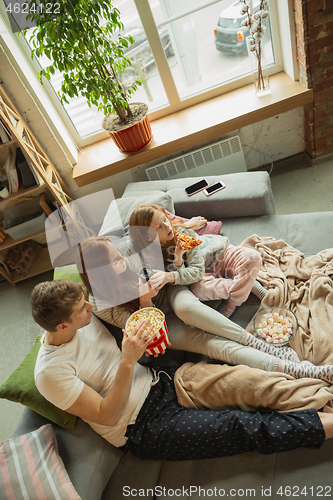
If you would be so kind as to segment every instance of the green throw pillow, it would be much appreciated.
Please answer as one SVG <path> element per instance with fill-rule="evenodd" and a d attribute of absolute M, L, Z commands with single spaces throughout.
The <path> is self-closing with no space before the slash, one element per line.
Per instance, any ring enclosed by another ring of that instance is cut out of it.
<path fill-rule="evenodd" d="M 53 278 L 55 280 L 66 279 L 70 279 L 73 281 L 78 282 L 82 281 L 76 265 L 74 264 L 71 264 L 62 266 L 55 268 Z"/>
<path fill-rule="evenodd" d="M 77 268 L 76 264 L 71 264 L 63 266 L 57 267 L 56 267 L 54 271 L 53 279 L 56 280 L 65 279 L 69 279 L 75 282 L 82 282 L 82 280 Z M 85 300 L 89 301 L 89 295 L 87 292 L 85 295 Z"/>
<path fill-rule="evenodd" d="M 70 430 L 74 428 L 77 417 L 66 412 L 58 408 L 49 402 L 40 394 L 35 385 L 34 376 L 34 370 L 37 357 L 40 347 L 40 343 L 41 335 L 38 335 L 35 344 L 19 366 L 0 387 L 0 398 L 6 399 L 11 401 L 20 403 L 26 406 L 55 423 Z"/>

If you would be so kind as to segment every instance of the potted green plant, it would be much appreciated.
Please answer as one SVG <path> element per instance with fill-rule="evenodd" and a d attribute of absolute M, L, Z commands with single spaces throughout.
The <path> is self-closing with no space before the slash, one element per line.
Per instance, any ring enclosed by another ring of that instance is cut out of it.
<path fill-rule="evenodd" d="M 133 37 L 120 34 L 124 27 L 120 19 L 120 11 L 112 6 L 112 0 L 60 0 L 55 3 L 48 3 L 44 0 L 29 0 L 28 18 L 36 24 L 30 39 L 33 46 L 32 55 L 40 56 L 44 54 L 53 62 L 37 74 L 42 83 L 43 77 L 50 79 L 57 69 L 63 74 L 63 80 L 59 95 L 62 103 L 68 103 L 68 99 L 81 95 L 85 97 L 89 106 L 94 105 L 106 115 L 102 124 L 103 128 L 109 132 L 114 141 L 121 151 L 128 152 L 140 149 L 150 142 L 152 134 L 147 114 L 148 106 L 143 103 L 129 103 L 129 99 L 134 93 L 141 81 L 137 80 L 126 89 L 122 84 L 119 76 L 131 64 L 124 51 L 134 42 Z"/>

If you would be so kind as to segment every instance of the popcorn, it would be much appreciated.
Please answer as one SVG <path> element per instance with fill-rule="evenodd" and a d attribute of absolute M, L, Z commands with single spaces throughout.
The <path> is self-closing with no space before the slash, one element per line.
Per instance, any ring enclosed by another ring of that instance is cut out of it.
<path fill-rule="evenodd" d="M 163 354 L 166 348 L 171 345 L 167 328 L 163 312 L 156 308 L 148 307 L 134 312 L 128 319 L 125 326 L 125 332 L 130 333 L 137 324 L 143 319 L 150 319 L 150 324 L 147 328 L 153 324 L 154 326 L 153 330 L 150 334 L 151 340 L 145 351 L 148 355 L 154 355 Z"/>
<path fill-rule="evenodd" d="M 137 311 L 131 315 L 126 324 L 126 333 L 130 333 L 139 322 L 144 319 L 150 319 L 150 324 L 145 331 L 146 331 L 151 324 L 155 324 L 150 336 L 152 336 L 156 334 L 160 328 L 164 320 L 164 315 L 159 309 L 153 308 L 144 308 Z"/>

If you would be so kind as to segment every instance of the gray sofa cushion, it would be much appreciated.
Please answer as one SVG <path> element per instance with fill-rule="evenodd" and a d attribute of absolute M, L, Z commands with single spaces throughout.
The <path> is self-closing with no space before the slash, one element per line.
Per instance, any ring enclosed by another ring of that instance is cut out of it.
<path fill-rule="evenodd" d="M 171 179 L 170 180 L 130 183 L 126 188 L 123 196 L 140 196 L 140 193 L 148 193 L 160 190 L 171 195 L 177 215 L 191 218 L 192 216 L 201 215 L 210 220 L 224 220 L 233 217 L 267 215 L 276 213 L 271 188 L 270 178 L 267 172 L 249 172 L 243 173 L 229 174 L 218 176 L 204 176 L 210 185 L 220 180 L 226 184 L 226 188 L 208 197 L 202 191 L 189 197 L 183 188 L 201 179 L 197 178 Z"/>
<path fill-rule="evenodd" d="M 315 213 L 292 214 L 268 216 L 256 217 L 243 217 L 230 220 L 224 220 L 221 232 L 221 234 L 228 236 L 232 244 L 237 245 L 243 241 L 249 236 L 256 234 L 262 237 L 267 236 L 271 236 L 277 239 L 282 239 L 287 243 L 302 252 L 306 256 L 313 255 L 324 249 L 332 247 L 333 241 L 333 235 L 331 229 L 333 226 L 333 212 L 313 212 Z"/>
<path fill-rule="evenodd" d="M 120 238 L 126 234 L 128 234 L 129 220 L 131 214 L 135 208 L 144 203 L 154 204 L 158 204 L 162 206 L 171 213 L 174 213 L 174 207 L 172 198 L 169 194 L 159 191 L 154 191 L 153 194 L 147 193 L 145 197 L 145 191 L 141 191 L 138 193 L 118 199 L 112 201 L 106 214 L 99 232 L 99 236 L 112 236 Z"/>
<path fill-rule="evenodd" d="M 142 460 L 127 453 L 122 459 L 117 467 L 115 475 L 113 474 L 103 495 L 101 500 L 115 500 L 127 498 L 131 499 L 136 498 L 143 498 L 152 500 L 157 499 L 153 491 L 158 483 L 164 461 L 160 460 L 150 460 L 146 459 Z M 181 469 L 183 465 L 178 462 Z M 142 494 L 143 490 L 146 494 Z M 162 498 L 166 498 L 164 495 Z"/>

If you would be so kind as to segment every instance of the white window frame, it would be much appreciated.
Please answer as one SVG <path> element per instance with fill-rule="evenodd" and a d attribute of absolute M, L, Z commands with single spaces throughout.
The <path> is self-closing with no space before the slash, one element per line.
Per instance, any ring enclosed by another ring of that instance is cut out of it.
<path fill-rule="evenodd" d="M 31 59 L 31 54 L 27 43 L 22 36 L 12 32 L 11 27 L 5 7 L 4 3 L 0 1 L 0 46 L 7 57 L 13 69 L 16 73 L 19 79 L 30 94 L 52 132 L 55 138 L 67 157 L 71 166 L 77 162 L 79 145 L 78 146 L 76 130 L 74 137 L 72 133 L 74 126 L 68 127 L 68 117 L 53 89 L 50 85 L 41 85 L 36 76 L 39 69 L 37 61 Z"/>
<path fill-rule="evenodd" d="M 45 78 L 45 82 L 42 86 L 36 76 L 40 68 L 37 61 L 31 59 L 29 46 L 23 36 L 11 33 L 10 25 L 4 4 L 0 0 L 0 40 L 4 50 L 11 59 L 12 66 L 16 66 L 17 73 L 26 80 L 36 101 L 44 113 L 47 122 L 73 164 L 77 159 L 77 149 L 108 137 L 108 133 L 103 131 L 83 139 L 78 135 L 76 130 L 49 82 Z M 194 105 L 248 84 L 252 82 L 252 76 L 250 75 L 238 78 L 233 81 L 219 85 L 214 88 L 182 100 L 179 96 L 158 33 L 158 28 L 168 22 L 156 25 L 149 5 L 149 0 L 134 0 L 144 29 L 146 34 L 169 101 L 169 106 L 154 111 L 149 113 L 149 119 L 153 121 L 167 115 Z M 298 76 L 293 8 L 293 0 L 270 0 L 270 13 L 275 59 L 276 63 L 270 70 L 270 74 L 274 74 L 284 70 L 293 80 L 298 80 Z M 215 3 L 221 0 L 208 0 L 205 6 Z M 2 32 L 5 26 L 8 33 Z"/>

